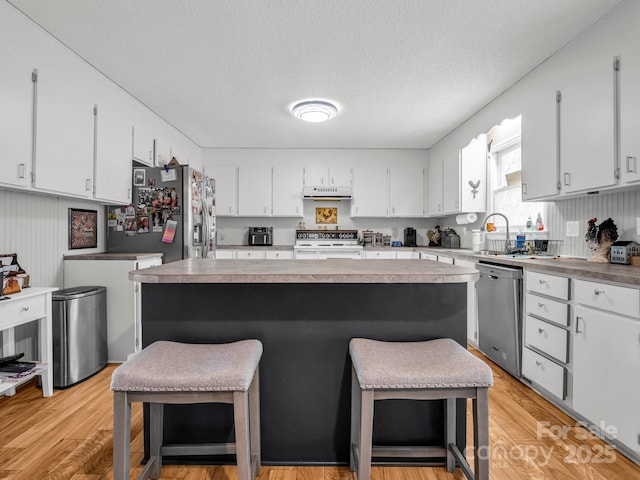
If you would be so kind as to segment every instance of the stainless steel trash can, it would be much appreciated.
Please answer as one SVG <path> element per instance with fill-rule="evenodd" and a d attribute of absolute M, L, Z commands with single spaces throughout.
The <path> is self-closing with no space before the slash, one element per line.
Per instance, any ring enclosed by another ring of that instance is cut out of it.
<path fill-rule="evenodd" d="M 107 363 L 107 328 L 106 305 L 106 288 L 101 286 L 82 286 L 59 290 L 53 293 L 53 323 L 52 327 L 53 345 L 53 384 L 55 388 L 66 388 L 85 380 L 105 367 Z"/>

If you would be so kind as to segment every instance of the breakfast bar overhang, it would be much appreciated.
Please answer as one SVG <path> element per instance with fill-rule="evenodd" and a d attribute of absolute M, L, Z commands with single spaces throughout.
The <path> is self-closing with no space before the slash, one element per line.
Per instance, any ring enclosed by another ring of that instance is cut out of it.
<path fill-rule="evenodd" d="M 351 370 L 348 345 L 351 338 L 359 337 L 391 341 L 415 341 L 449 337 L 466 347 L 467 301 L 467 283 L 477 281 L 478 273 L 473 269 L 423 260 L 234 260 L 190 259 L 129 273 L 130 279 L 142 284 L 142 342 L 144 347 L 158 340 L 169 340 L 190 343 L 221 343 L 253 338 L 263 342 L 264 351 L 260 364 L 260 396 L 262 459 L 264 464 L 279 465 L 347 464 L 349 459 L 350 393 Z M 377 401 L 374 428 L 374 444 L 442 445 L 444 437 L 444 404 L 440 402 L 410 402 L 399 400 Z M 165 410 L 164 443 L 201 443 L 231 439 L 233 435 L 231 407 L 227 405 L 166 405 Z M 465 449 L 466 403 L 459 401 L 457 424 L 459 449 Z M 217 463 L 219 457 L 198 458 L 196 463 Z M 145 434 L 145 455 L 148 448 Z"/>

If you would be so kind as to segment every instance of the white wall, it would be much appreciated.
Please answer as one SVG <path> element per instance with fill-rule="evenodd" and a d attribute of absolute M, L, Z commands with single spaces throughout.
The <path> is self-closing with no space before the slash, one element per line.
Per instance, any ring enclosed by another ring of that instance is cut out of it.
<path fill-rule="evenodd" d="M 302 167 L 407 167 L 425 168 L 428 154 L 426 150 L 348 149 L 210 149 L 203 149 L 203 161 L 205 173 L 215 165 L 254 166 L 266 166 L 283 168 Z M 249 226 L 274 226 L 274 245 L 292 245 L 295 240 L 295 230 L 302 219 L 308 228 L 315 228 L 315 207 L 331 207 L 338 208 L 338 226 L 342 229 L 356 229 L 360 231 L 368 229 L 392 236 L 393 240 L 403 241 L 404 228 L 413 227 L 417 229 L 419 244 L 427 245 L 426 230 L 436 224 L 430 219 L 366 218 L 350 218 L 351 201 L 329 202 L 318 202 L 304 200 L 304 218 L 273 218 L 269 217 L 249 218 L 222 217 L 218 219 L 218 245 L 247 245 L 247 230 Z"/>

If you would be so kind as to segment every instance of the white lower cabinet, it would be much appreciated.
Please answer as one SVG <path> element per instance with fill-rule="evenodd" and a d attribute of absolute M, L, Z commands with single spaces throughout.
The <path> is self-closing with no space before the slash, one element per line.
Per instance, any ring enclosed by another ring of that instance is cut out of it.
<path fill-rule="evenodd" d="M 293 259 L 293 250 L 266 250 L 265 253 L 265 258 L 268 260 L 278 260 Z"/>
<path fill-rule="evenodd" d="M 266 255 L 264 250 L 238 250 L 236 253 L 236 259 L 265 259 Z"/>
<path fill-rule="evenodd" d="M 421 257 L 420 256 L 419 252 L 413 251 L 397 251 L 396 254 L 396 258 L 399 259 L 418 259 Z"/>
<path fill-rule="evenodd" d="M 468 301 L 467 310 L 467 339 L 469 343 L 477 347 L 478 345 L 478 311 L 477 288 L 477 282 L 469 282 L 467 285 L 467 297 Z M 455 264 L 462 267 L 472 268 L 476 269 L 476 263 L 471 261 L 455 259 Z"/>
<path fill-rule="evenodd" d="M 569 278 L 526 270 L 525 275 L 525 298 L 523 326 L 524 336 L 524 346 L 522 354 L 522 375 L 527 379 L 559 399 L 564 400 L 567 396 L 567 384 L 569 361 L 569 323 L 568 319 L 569 305 Z"/>
<path fill-rule="evenodd" d="M 139 351 L 142 347 L 141 306 L 141 292 L 139 283 L 130 281 L 128 275 L 130 271 L 156 266 L 162 264 L 162 257 L 124 260 L 88 260 L 64 259 L 64 288 L 79 286 L 96 285 L 107 287 L 107 334 L 108 362 L 125 362 L 129 355 Z"/>
<path fill-rule="evenodd" d="M 235 259 L 236 257 L 236 252 L 235 250 L 227 249 L 216 249 L 215 254 L 215 258 L 218 259 Z"/>
<path fill-rule="evenodd" d="M 573 409 L 594 424 L 609 433 L 615 432 L 614 438 L 640 456 L 640 317 L 631 318 L 583 306 L 575 306 L 573 310 L 573 318 L 575 322 L 573 337 Z"/>
<path fill-rule="evenodd" d="M 392 251 L 384 250 L 364 250 L 364 259 L 396 259 L 396 252 Z"/>
<path fill-rule="evenodd" d="M 428 253 L 424 252 L 420 252 L 420 259 L 427 260 L 436 261 L 437 263 L 438 259 L 438 256 L 435 254 Z"/>
<path fill-rule="evenodd" d="M 523 375 L 530 380 L 542 387 L 557 398 L 564 399 L 566 395 L 566 369 L 544 356 L 528 348 L 523 348 L 522 365 Z"/>

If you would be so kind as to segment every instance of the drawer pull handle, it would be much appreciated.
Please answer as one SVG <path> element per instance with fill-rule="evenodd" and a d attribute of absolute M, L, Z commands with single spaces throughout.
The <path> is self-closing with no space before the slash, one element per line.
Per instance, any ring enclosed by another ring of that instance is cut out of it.
<path fill-rule="evenodd" d="M 545 304 L 544 306 L 544 303 L 540 302 L 538 302 L 537 306 L 540 308 L 544 308 Z"/>
<path fill-rule="evenodd" d="M 597 296 L 602 295 L 600 294 L 605 294 L 605 291 L 604 290 L 596 289 L 598 288 L 594 289 L 594 294 Z"/>
<path fill-rule="evenodd" d="M 536 361 L 536 366 L 541 367 L 542 367 L 542 362 L 541 362 L 537 360 Z"/>
<path fill-rule="evenodd" d="M 544 334 L 545 332 L 546 331 L 542 328 L 538 328 L 538 333 L 540 334 Z"/>
<path fill-rule="evenodd" d="M 23 306 L 23 311 L 29 311 L 30 307 L 29 306 L 25 306 L 24 308 Z"/>
<path fill-rule="evenodd" d="M 546 280 L 540 279 L 539 280 L 539 284 L 542 285 L 546 284 L 547 283 Z"/>

